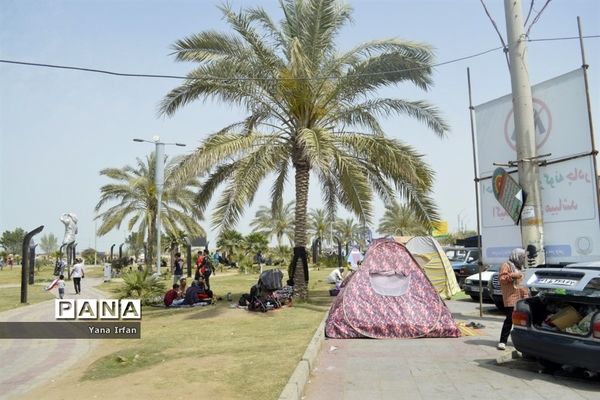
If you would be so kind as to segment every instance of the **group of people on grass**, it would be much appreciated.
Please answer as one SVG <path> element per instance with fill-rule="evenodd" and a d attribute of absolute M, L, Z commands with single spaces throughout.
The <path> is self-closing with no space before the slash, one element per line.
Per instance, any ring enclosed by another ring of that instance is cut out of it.
<path fill-rule="evenodd" d="M 207 288 L 204 279 L 196 280 L 192 282 L 191 286 L 187 287 L 187 283 L 186 278 L 181 278 L 178 283 L 174 283 L 171 289 L 166 292 L 163 299 L 164 305 L 167 307 L 188 305 L 189 306 L 193 306 L 198 303 L 204 302 L 202 303 L 212 302 L 213 294 L 211 290 Z"/>
<path fill-rule="evenodd" d="M 172 268 L 173 278 L 173 288 L 166 292 L 163 300 L 166 307 L 186 305 L 192 306 L 201 302 L 212 302 L 213 294 L 210 288 L 210 277 L 214 271 L 212 260 L 209 252 L 206 248 L 203 252 L 199 251 L 195 262 L 196 268 L 193 283 L 187 288 L 187 282 L 183 275 L 183 269 L 184 261 L 180 253 L 176 253 L 174 263 Z"/>

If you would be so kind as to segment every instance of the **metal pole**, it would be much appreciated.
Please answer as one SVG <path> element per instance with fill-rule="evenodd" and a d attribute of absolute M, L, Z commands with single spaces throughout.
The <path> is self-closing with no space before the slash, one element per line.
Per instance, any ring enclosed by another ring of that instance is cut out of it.
<path fill-rule="evenodd" d="M 34 243 L 33 239 L 31 239 L 29 246 L 29 256 L 28 260 L 29 266 L 29 280 L 28 282 L 30 285 L 35 283 L 35 273 L 34 269 L 35 265 L 35 248 L 39 245 Z"/>
<path fill-rule="evenodd" d="M 583 42 L 581 20 L 578 15 L 577 19 L 579 38 L 581 54 L 582 64 L 582 68 L 583 72 L 587 106 L 588 112 L 588 119 L 591 143 L 592 151 L 592 157 L 594 172 L 594 176 L 597 177 L 597 163 L 596 156 L 597 152 L 595 146 L 594 130 L 593 125 L 592 112 L 591 101 L 589 91 L 589 83 L 588 78 L 587 71 L 589 67 L 586 62 L 585 53 Z M 600 219 L 600 213 L 599 216 Z"/>
<path fill-rule="evenodd" d="M 26 234 L 23 240 L 22 247 L 22 257 L 21 264 L 22 268 L 21 275 L 21 290 L 20 303 L 27 303 L 28 293 L 28 281 L 29 253 L 29 245 L 31 238 L 43 230 L 44 226 L 42 225 L 37 228 L 33 230 Z"/>
<path fill-rule="evenodd" d="M 162 196 L 164 181 L 164 161 L 165 163 L 164 148 L 165 144 L 180 146 L 185 148 L 185 144 L 179 143 L 166 143 L 160 142 L 160 136 L 155 135 L 152 142 L 149 143 L 155 143 L 155 183 L 157 194 L 156 221 L 155 220 L 156 230 L 156 241 L 157 245 L 156 254 L 157 252 L 156 263 L 157 272 L 160 276 L 161 270 L 161 218 Z M 150 142 L 146 140 L 135 138 L 134 137 L 133 142 Z"/>
<path fill-rule="evenodd" d="M 59 258 L 62 259 L 63 253 L 62 249 L 68 244 L 62 244 L 59 249 Z"/>
<path fill-rule="evenodd" d="M 342 247 L 341 242 L 339 237 L 335 237 L 336 243 L 337 241 L 338 253 L 338 268 L 341 268 L 342 266 L 342 258 L 341 251 Z"/>
<path fill-rule="evenodd" d="M 474 121 L 473 112 L 474 114 L 474 108 L 472 104 L 472 95 L 471 86 L 470 69 L 467 68 L 468 93 L 469 99 L 469 106 L 470 124 L 472 140 L 473 167 L 474 175 L 475 192 L 476 200 L 476 209 L 477 231 L 477 243 L 480 256 L 478 261 L 479 283 L 479 304 L 480 302 L 479 313 L 481 318 L 483 315 L 483 305 L 482 301 L 483 295 L 481 263 L 482 258 L 481 240 L 479 206 L 479 182 L 476 158 L 475 136 Z"/>
<path fill-rule="evenodd" d="M 522 245 L 524 249 L 529 245 L 535 246 L 537 250 L 536 265 L 545 263 L 541 193 L 539 179 L 539 166 L 536 158 L 537 154 L 532 97 L 528 73 L 526 38 L 523 27 L 522 8 L 520 0 L 504 0 L 509 52 L 514 122 L 517 140 L 517 163 L 520 183 L 527 195 L 521 218 Z"/>
<path fill-rule="evenodd" d="M 94 219 L 94 259 L 94 265 L 97 265 L 97 225 L 97 219 Z"/>
<path fill-rule="evenodd" d="M 159 137 L 155 136 L 156 154 L 155 181 L 157 192 L 156 224 L 156 241 L 157 245 L 156 252 L 156 266 L 159 277 L 161 273 L 161 210 L 162 194 L 164 182 L 164 143 L 161 143 Z"/>
<path fill-rule="evenodd" d="M 186 244 L 186 255 L 187 261 L 186 259 L 187 269 L 187 276 L 189 279 L 192 275 L 192 263 L 191 259 L 192 257 L 192 253 L 191 249 L 192 247 L 190 242 L 188 241 Z"/>

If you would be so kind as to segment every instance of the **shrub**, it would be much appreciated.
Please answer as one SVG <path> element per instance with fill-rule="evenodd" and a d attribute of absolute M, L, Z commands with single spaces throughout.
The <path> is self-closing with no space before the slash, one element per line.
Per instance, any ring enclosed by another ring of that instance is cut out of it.
<path fill-rule="evenodd" d="M 120 287 L 118 292 L 119 298 L 128 298 L 141 299 L 143 305 L 158 303 L 162 298 L 162 296 L 166 290 L 165 284 L 156 275 L 151 275 L 149 271 L 145 270 L 146 271 L 133 271 L 123 274 L 123 285 Z"/>

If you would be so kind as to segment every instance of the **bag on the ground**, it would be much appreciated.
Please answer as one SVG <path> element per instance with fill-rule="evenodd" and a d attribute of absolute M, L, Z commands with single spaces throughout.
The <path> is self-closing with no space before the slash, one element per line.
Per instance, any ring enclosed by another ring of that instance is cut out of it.
<path fill-rule="evenodd" d="M 242 294 L 238 302 L 239 306 L 245 307 L 249 305 L 251 298 L 250 294 Z"/>

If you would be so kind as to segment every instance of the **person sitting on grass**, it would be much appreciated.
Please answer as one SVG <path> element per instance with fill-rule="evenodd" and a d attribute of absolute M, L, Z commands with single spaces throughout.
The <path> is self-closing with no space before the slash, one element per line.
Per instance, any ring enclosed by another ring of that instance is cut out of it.
<path fill-rule="evenodd" d="M 336 268 L 328 275 L 327 280 L 328 283 L 337 285 L 336 286 L 336 287 L 340 287 L 339 286 L 343 280 L 344 267 L 338 267 L 340 268 Z"/>
<path fill-rule="evenodd" d="M 185 293 L 184 304 L 191 306 L 199 302 L 199 298 L 198 295 L 203 292 L 202 291 L 199 286 L 198 281 L 194 280 L 191 285 L 186 291 Z"/>
<path fill-rule="evenodd" d="M 199 291 L 198 296 L 199 300 L 203 301 L 205 300 L 212 299 L 213 297 L 213 292 L 207 287 L 206 282 L 203 277 L 200 277 L 199 281 L 198 282 Z"/>
<path fill-rule="evenodd" d="M 179 291 L 179 284 L 175 283 L 173 285 L 171 290 L 167 291 L 165 295 L 163 300 L 166 307 L 174 306 L 178 306 L 183 304 L 185 299 L 181 297 L 181 295 Z"/>
<path fill-rule="evenodd" d="M 187 287 L 187 282 L 186 278 L 181 278 L 179 281 L 179 287 L 178 292 L 180 293 L 180 297 L 184 299 L 185 295 Z"/>

